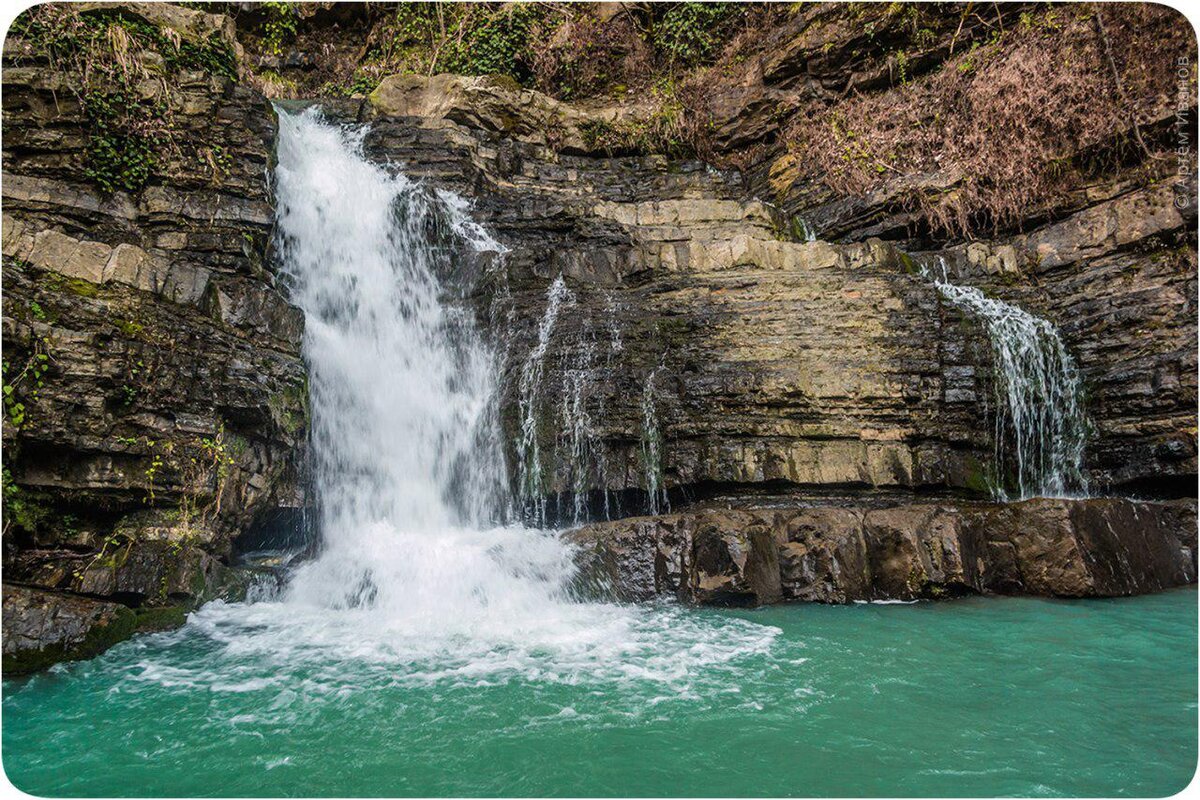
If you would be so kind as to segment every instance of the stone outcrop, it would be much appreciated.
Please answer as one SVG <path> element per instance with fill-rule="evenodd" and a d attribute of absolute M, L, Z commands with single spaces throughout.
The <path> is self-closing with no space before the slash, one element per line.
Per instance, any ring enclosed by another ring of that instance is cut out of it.
<path fill-rule="evenodd" d="M 60 661 L 90 658 L 138 632 L 160 631 L 183 624 L 185 613 L 181 607 L 142 608 L 136 610 L 119 603 L 101 601 L 73 594 L 54 592 L 13 584 L 5 584 L 3 596 L 4 635 L 3 640 L 3 671 L 7 676 L 37 671 Z"/>
<path fill-rule="evenodd" d="M 307 388 L 299 350 L 304 320 L 276 288 L 267 253 L 273 217 L 267 174 L 274 146 L 275 114 L 267 101 L 218 68 L 163 68 L 160 53 L 131 46 L 130 56 L 159 76 L 138 91 L 159 92 L 171 146 L 154 155 L 144 186 L 110 191 L 97 182 L 96 138 L 104 135 L 84 101 L 95 102 L 68 63 L 49 61 L 36 28 L 15 26 L 4 43 L 3 182 L 4 490 L 5 663 L 36 663 L 44 652 L 83 656 L 134 631 L 133 610 L 166 609 L 157 619 L 182 621 L 182 610 L 218 595 L 235 596 L 245 581 L 230 569 L 231 541 L 269 514 L 302 505 Z M 175 6 L 81 4 L 72 9 L 82 26 L 126 26 L 132 38 L 157 28 L 165 39 L 219 55 L 237 50 L 228 18 Z"/>
<path fill-rule="evenodd" d="M 788 600 L 840 603 L 879 600 L 907 600 L 988 593 L 1080 597 L 1134 595 L 1196 582 L 1196 509 L 1194 501 L 1146 502 L 1106 498 L 1086 500 L 1037 499 L 1014 503 L 915 504 L 886 507 L 822 506 L 767 508 L 703 508 L 679 513 L 592 524 L 566 534 L 578 547 L 583 583 L 596 591 L 638 601 L 664 594 L 701 604 L 753 605 Z"/>

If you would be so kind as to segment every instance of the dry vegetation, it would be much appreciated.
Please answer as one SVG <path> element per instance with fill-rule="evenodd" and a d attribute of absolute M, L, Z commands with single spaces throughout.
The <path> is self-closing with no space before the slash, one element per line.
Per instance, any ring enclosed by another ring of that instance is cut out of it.
<path fill-rule="evenodd" d="M 1143 128 L 1174 114 L 1178 59 L 1184 58 L 1194 87 L 1195 43 L 1187 23 L 1166 7 L 1145 4 L 1079 5 L 1042 7 L 1021 15 L 1020 22 L 983 43 L 955 53 L 936 71 L 881 93 L 848 97 L 830 107 L 816 106 L 805 109 L 788 125 L 787 146 L 808 165 L 809 176 L 819 177 L 840 194 L 861 195 L 901 176 L 939 172 L 959 182 L 952 192 L 915 192 L 906 202 L 922 211 L 933 227 L 951 235 L 1018 224 L 1035 207 L 1113 168 L 1138 161 L 1162 159 L 1168 146 L 1143 134 Z"/>

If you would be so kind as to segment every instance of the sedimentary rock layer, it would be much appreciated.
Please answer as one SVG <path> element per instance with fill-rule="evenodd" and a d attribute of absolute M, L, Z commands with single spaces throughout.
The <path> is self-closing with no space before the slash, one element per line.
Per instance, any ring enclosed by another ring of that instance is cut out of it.
<path fill-rule="evenodd" d="M 935 598 L 966 594 L 1021 594 L 1072 597 L 1100 597 L 1139 594 L 1196 581 L 1195 501 L 1143 502 L 1115 498 L 1084 500 L 1042 498 L 1015 503 L 913 504 L 887 507 L 823 506 L 768 508 L 704 508 L 680 513 L 593 524 L 570 532 L 567 538 L 579 545 L 583 584 L 592 590 L 638 600 L 664 595 L 699 604 L 755 605 L 790 600 L 828 603 Z"/>
<path fill-rule="evenodd" d="M 978 326 L 932 292 L 900 245 L 871 239 L 844 244 L 804 243 L 802 202 L 789 199 L 786 212 L 756 199 L 767 190 L 739 174 L 656 157 L 614 157 L 576 137 L 580 112 L 487 78 L 389 78 L 365 104 L 343 103 L 338 112 L 372 122 L 367 148 L 416 175 L 475 197 L 477 213 L 512 250 L 481 291 L 480 305 L 504 347 L 510 438 L 518 439 L 518 389 L 526 357 L 537 348 L 550 285 L 560 274 L 569 288 L 568 311 L 554 320 L 542 358 L 541 388 L 534 398 L 544 493 L 558 496 L 578 486 L 615 491 L 647 491 L 645 387 L 653 378 L 663 486 L 694 495 L 716 485 L 900 487 L 985 493 L 990 454 L 990 363 Z M 1178 180 L 1154 176 L 1102 178 L 1051 221 L 1031 220 L 1024 234 L 914 253 L 927 263 L 944 259 L 953 277 L 1034 311 L 1059 326 L 1081 369 L 1093 429 L 1085 463 L 1095 489 L 1129 487 L 1169 496 L 1184 492 L 1195 471 L 1195 210 L 1173 206 Z"/>
<path fill-rule="evenodd" d="M 5 587 L 6 670 L 11 647 L 85 652 L 74 631 L 107 624 L 111 641 L 126 615 L 111 603 L 138 608 L 191 606 L 237 585 L 227 572 L 232 539 L 275 511 L 301 506 L 307 388 L 300 353 L 302 319 L 278 291 L 266 257 L 273 217 L 267 173 L 274 145 L 275 116 L 268 102 L 236 80 L 232 23 L 225 17 L 174 6 L 82 5 L 70 10 L 72 31 L 124 32 L 137 78 L 85 79 L 68 58 L 51 58 L 46 31 L 27 24 L 10 30 L 4 50 L 3 255 L 5 580 L 50 591 Z M 116 103 L 142 104 L 156 114 L 166 146 L 150 154 L 107 128 Z M 58 592 L 87 594 L 85 601 Z"/>

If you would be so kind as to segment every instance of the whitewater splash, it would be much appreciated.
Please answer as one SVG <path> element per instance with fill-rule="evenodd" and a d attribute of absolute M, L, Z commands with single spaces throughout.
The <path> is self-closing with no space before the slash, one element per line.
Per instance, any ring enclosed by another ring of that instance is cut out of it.
<path fill-rule="evenodd" d="M 362 155 L 363 132 L 328 123 L 311 109 L 297 116 L 281 112 L 275 186 L 281 271 L 306 319 L 304 354 L 310 373 L 311 444 L 321 546 L 318 556 L 296 569 L 284 594 L 272 601 L 242 604 L 212 603 L 192 616 L 190 628 L 271 671 L 339 674 L 344 661 L 380 667 L 389 682 L 533 680 L 571 682 L 620 679 L 677 682 L 681 687 L 769 649 L 777 629 L 738 620 L 693 617 L 678 609 L 575 602 L 573 552 L 555 534 L 512 524 L 498 421 L 495 357 L 479 333 L 462 295 L 482 256 L 504 251 L 469 215 L 469 203 L 446 192 L 432 192 L 396 171 L 371 163 Z M 523 380 L 538 382 L 536 353 Z"/>
<path fill-rule="evenodd" d="M 943 297 L 983 322 L 993 355 L 995 408 L 994 436 L 996 469 L 1002 473 L 994 482 L 994 491 L 999 499 L 1007 499 L 1002 472 L 1007 468 L 1019 499 L 1040 496 L 1056 497 L 1086 495 L 1088 486 L 1083 464 L 1088 426 L 1081 399 L 1082 386 L 1076 365 L 1055 325 L 1018 307 L 984 295 L 979 289 L 950 283 L 945 260 L 940 259 L 934 268 L 921 268 Z"/>

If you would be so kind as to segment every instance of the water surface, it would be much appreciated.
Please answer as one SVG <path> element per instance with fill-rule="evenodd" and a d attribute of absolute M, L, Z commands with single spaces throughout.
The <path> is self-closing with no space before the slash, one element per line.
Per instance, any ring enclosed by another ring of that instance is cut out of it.
<path fill-rule="evenodd" d="M 3 686 L 3 757 L 8 776 L 21 789 L 39 795 L 649 795 L 1100 795 L 1166 796 L 1186 786 L 1196 766 L 1197 696 L 1196 593 L 1188 589 L 1140 598 L 1076 602 L 991 598 L 908 605 L 792 606 L 746 611 L 581 606 L 599 629 L 584 643 L 546 642 L 541 650 L 490 641 L 488 653 L 390 652 L 382 632 L 363 629 L 357 654 L 340 634 L 322 640 L 318 624 L 352 625 L 345 612 L 294 622 L 319 630 L 306 642 L 288 642 L 284 603 L 206 607 L 180 632 L 139 637 L 98 658 Z"/>

